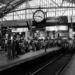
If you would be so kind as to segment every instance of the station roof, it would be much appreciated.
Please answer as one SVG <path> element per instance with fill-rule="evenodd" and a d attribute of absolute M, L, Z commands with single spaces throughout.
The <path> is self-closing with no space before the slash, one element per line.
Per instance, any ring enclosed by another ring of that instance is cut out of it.
<path fill-rule="evenodd" d="M 14 9 L 21 4 L 26 1 L 29 1 L 27 0 L 0 0 L 0 18 L 6 14 L 10 12 L 8 11 L 12 11 L 10 10 Z"/>
<path fill-rule="evenodd" d="M 29 1 L 37 1 L 38 3 L 38 0 L 0 0 L 0 18 L 4 16 L 12 10 L 15 9 L 23 3 Z M 73 3 L 74 5 L 75 1 L 75 0 L 59 0 L 63 2 L 65 1 L 69 3 Z M 49 3 L 50 0 L 48 0 L 47 0 L 43 3 L 46 4 L 44 3 L 48 1 Z M 51 0 L 54 2 L 58 0 Z M 58 2 L 54 4 L 58 5 L 60 4 L 56 4 L 60 2 Z M 40 2 L 42 1 L 44 0 L 40 0 Z M 35 5 L 35 4 L 34 3 L 34 5 Z M 52 6 L 53 6 L 53 5 L 52 4 Z"/>

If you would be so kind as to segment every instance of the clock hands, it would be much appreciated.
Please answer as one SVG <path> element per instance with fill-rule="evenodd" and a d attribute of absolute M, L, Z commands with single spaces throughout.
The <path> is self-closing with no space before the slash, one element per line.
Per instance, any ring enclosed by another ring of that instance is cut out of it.
<path fill-rule="evenodd" d="M 35 16 L 33 17 L 37 17 L 44 18 L 42 16 Z"/>

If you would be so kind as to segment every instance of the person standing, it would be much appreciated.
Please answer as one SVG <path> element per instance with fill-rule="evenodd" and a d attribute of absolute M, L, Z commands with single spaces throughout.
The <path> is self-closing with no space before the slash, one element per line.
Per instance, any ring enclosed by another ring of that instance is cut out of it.
<path fill-rule="evenodd" d="M 47 43 L 45 39 L 44 41 L 44 47 L 46 53 L 47 51 Z"/>
<path fill-rule="evenodd" d="M 13 59 L 16 55 L 15 53 L 16 53 L 15 45 L 16 47 L 16 45 L 14 40 L 11 41 L 12 51 L 12 55 Z"/>
<path fill-rule="evenodd" d="M 7 45 L 8 43 L 7 47 L 8 59 L 11 59 L 11 40 L 9 38 Z"/>
<path fill-rule="evenodd" d="M 15 41 L 16 45 L 15 47 L 17 55 L 20 55 L 20 48 L 19 41 L 17 40 Z"/>

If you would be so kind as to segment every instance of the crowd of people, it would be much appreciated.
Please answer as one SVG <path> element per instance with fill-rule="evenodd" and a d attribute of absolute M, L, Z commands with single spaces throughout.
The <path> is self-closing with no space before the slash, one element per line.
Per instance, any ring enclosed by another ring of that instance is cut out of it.
<path fill-rule="evenodd" d="M 47 48 L 60 47 L 65 47 L 66 46 L 67 48 L 68 44 L 67 45 L 68 41 L 61 40 L 53 39 L 33 39 L 29 41 L 27 41 L 22 37 L 19 38 L 18 39 L 16 38 L 11 39 L 13 40 L 9 39 L 3 39 L 1 43 L 1 47 L 0 45 L 1 49 L 1 51 L 7 52 L 8 59 L 13 59 L 11 58 L 19 57 L 19 55 L 21 55 L 31 51 L 36 51 L 44 49 L 46 53 Z"/>
<path fill-rule="evenodd" d="M 0 47 L 1 47 L 1 51 L 7 52 L 8 58 L 9 59 L 17 57 L 19 57 L 19 55 L 21 55 L 31 51 L 36 51 L 40 50 L 45 49 L 45 53 L 46 51 L 46 49 L 49 48 L 57 46 L 59 46 L 59 43 L 58 45 L 59 41 L 58 43 L 56 42 L 58 41 L 47 39 L 42 40 L 44 39 L 33 39 L 29 41 L 27 41 L 22 37 L 18 38 L 19 39 L 15 38 L 11 39 L 13 40 L 9 39 L 3 39 L 1 43 L 2 43 Z"/>

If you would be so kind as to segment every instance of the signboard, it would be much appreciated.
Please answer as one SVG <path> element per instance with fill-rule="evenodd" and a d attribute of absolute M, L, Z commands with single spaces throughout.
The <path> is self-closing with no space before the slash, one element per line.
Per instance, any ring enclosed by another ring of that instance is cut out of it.
<path fill-rule="evenodd" d="M 24 20 L 17 20 L 17 25 L 20 26 L 27 26 L 27 22 Z"/>
<path fill-rule="evenodd" d="M 70 3 L 75 3 L 75 0 L 63 0 L 66 1 Z"/>
<path fill-rule="evenodd" d="M 7 27 L 11 27 L 16 25 L 16 21 L 15 20 L 13 21 L 4 21 L 2 24 L 2 26 Z"/>
<path fill-rule="evenodd" d="M 59 22 L 59 19 L 54 17 L 50 17 L 46 19 L 46 22 L 49 23 L 54 23 Z"/>
<path fill-rule="evenodd" d="M 12 28 L 12 32 L 24 32 L 28 31 L 28 28 Z"/>
<path fill-rule="evenodd" d="M 50 17 L 46 18 L 46 23 L 68 23 L 68 21 L 67 16 L 61 16 L 59 17 Z"/>
<path fill-rule="evenodd" d="M 72 23 L 71 22 L 75 23 L 75 16 L 71 16 L 73 17 L 69 16 L 68 19 L 68 23 Z"/>
<path fill-rule="evenodd" d="M 46 29 L 48 31 L 68 31 L 68 26 L 64 25 L 66 26 L 61 25 L 59 26 L 47 26 Z"/>
<path fill-rule="evenodd" d="M 71 27 L 69 30 L 69 37 L 72 38 L 73 38 L 73 29 Z"/>
<path fill-rule="evenodd" d="M 55 26 L 48 26 L 47 28 L 46 26 L 46 31 L 57 31 L 57 27 Z"/>
<path fill-rule="evenodd" d="M 2 24 L 3 27 L 7 27 L 20 26 L 27 26 L 27 24 L 26 20 L 10 20 L 12 21 L 3 21 Z M 31 20 L 27 20 L 29 23 L 30 24 L 32 24 L 32 21 Z M 0 24 L 1 26 L 1 22 Z"/>

